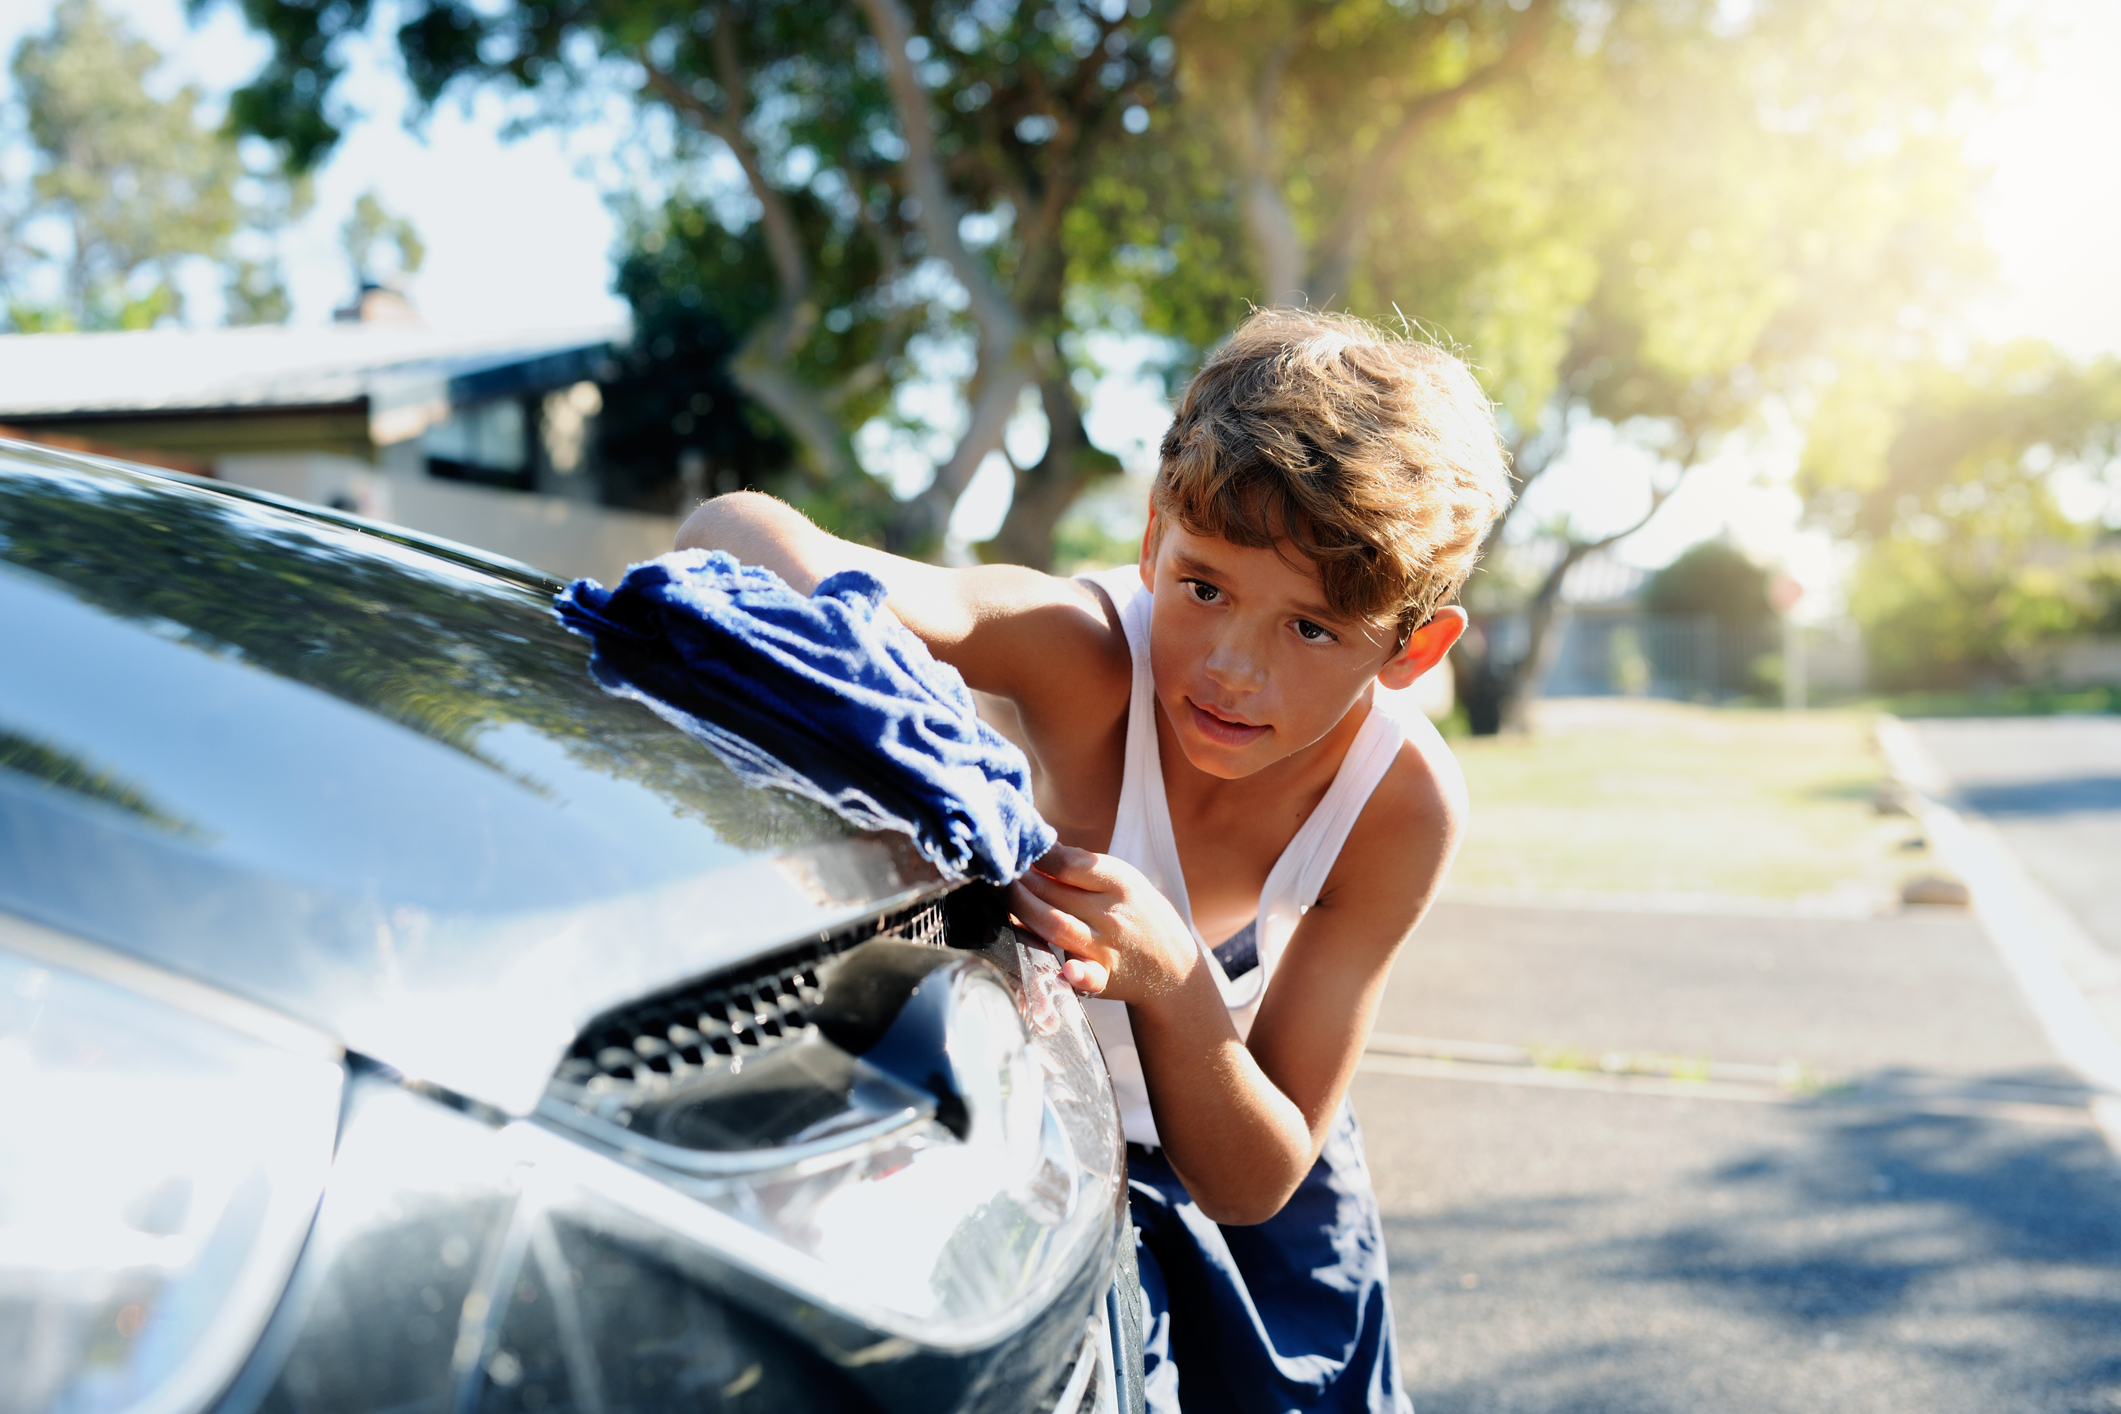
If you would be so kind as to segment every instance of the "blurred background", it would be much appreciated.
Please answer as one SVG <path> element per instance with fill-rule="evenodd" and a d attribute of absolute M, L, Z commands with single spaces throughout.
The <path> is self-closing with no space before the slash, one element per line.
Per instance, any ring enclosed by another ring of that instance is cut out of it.
<path fill-rule="evenodd" d="M 227 479 L 604 579 L 664 549 L 692 504 L 740 486 L 774 492 L 841 533 L 946 562 L 1013 561 L 1065 571 L 1131 560 L 1171 396 L 1250 306 L 1293 301 L 1349 311 L 1460 350 L 1495 399 L 1522 491 L 1465 595 L 1474 630 L 1421 689 L 1469 775 L 1476 810 L 1445 894 L 1397 965 L 1356 1087 L 1383 1202 L 1410 1385 L 1424 1410 L 2121 1409 L 2121 715 L 2121 7 L 2108 0 L 943 0 L 17 0 L 0 13 L 0 433 Z"/>
<path fill-rule="evenodd" d="M 1539 694 L 1794 702 L 1919 692 L 2112 705 L 2121 675 L 2121 517 L 2113 461 L 2121 408 L 2120 12 L 2095 0 L 1430 0 L 1033 3 L 428 3 L 424 0 L 27 0 L 0 22 L 8 64 L 0 122 L 0 425 L 356 509 L 570 572 L 612 573 L 660 547 L 690 502 L 739 485 L 776 491 L 835 528 L 917 554 L 1071 568 L 1130 556 L 1170 394 L 1250 304 L 1303 301 L 1413 328 L 1465 353 L 1497 401 L 1524 490 L 1467 596 L 1480 628 L 1455 658 L 1456 722 L 1474 734 L 1524 726 Z"/>

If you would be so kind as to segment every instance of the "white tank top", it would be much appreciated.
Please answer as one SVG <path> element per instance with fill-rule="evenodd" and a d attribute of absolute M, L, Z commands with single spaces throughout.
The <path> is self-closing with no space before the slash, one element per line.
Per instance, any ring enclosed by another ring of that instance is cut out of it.
<path fill-rule="evenodd" d="M 1262 887 L 1254 928 L 1258 965 L 1232 979 L 1194 924 L 1172 828 L 1160 763 L 1149 647 L 1151 596 L 1133 565 L 1083 576 L 1103 588 L 1116 607 L 1132 655 L 1133 671 L 1122 783 L 1109 854 L 1135 866 L 1171 902 L 1192 931 L 1241 1039 L 1247 1037 L 1280 955 L 1305 911 L 1315 902 L 1364 805 L 1397 756 L 1407 736 L 1398 719 L 1403 695 L 1377 688 L 1372 707 L 1328 791 L 1283 851 Z M 1127 1141 L 1151 1146 L 1159 1144 L 1141 1064 L 1124 1003 L 1090 997 L 1084 1004 L 1113 1078 Z"/>

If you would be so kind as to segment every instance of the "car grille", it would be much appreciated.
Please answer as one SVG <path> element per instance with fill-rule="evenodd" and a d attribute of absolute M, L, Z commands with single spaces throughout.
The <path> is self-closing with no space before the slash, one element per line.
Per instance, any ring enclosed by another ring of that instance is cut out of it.
<path fill-rule="evenodd" d="M 836 957 L 873 938 L 888 937 L 941 947 L 968 911 L 953 895 L 879 917 L 751 962 L 738 972 L 720 974 L 607 1014 L 585 1028 L 556 1075 L 557 1089 L 581 1108 L 597 1112 L 626 1107 L 633 1099 L 664 1090 L 672 1081 L 731 1068 L 729 1064 L 794 1043 L 815 1032 L 811 1015 L 823 997 L 823 977 Z"/>

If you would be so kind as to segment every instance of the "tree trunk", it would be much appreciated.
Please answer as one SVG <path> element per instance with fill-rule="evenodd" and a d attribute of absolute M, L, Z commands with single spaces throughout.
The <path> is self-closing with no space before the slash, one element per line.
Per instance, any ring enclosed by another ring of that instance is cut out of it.
<path fill-rule="evenodd" d="M 990 563 L 1014 563 L 1050 571 L 1054 560 L 1054 535 L 1057 524 L 1082 491 L 1093 482 L 1118 470 L 1117 460 L 1089 443 L 1074 391 L 1064 370 L 1056 369 L 1040 380 L 1041 401 L 1049 426 L 1049 444 L 1037 464 L 1017 470 L 1011 507 L 996 537 L 978 548 L 981 558 Z"/>
<path fill-rule="evenodd" d="M 897 554 L 923 558 L 935 552 L 941 544 L 955 506 L 988 453 L 1002 448 L 1006 430 L 1031 371 L 1030 361 L 994 347 L 989 341 L 983 341 L 968 425 L 948 460 L 938 467 L 931 485 L 904 503 L 886 532 L 886 548 Z"/>
<path fill-rule="evenodd" d="M 1528 641 L 1525 655 L 1498 675 L 1497 712 L 1499 733 L 1528 734 L 1533 726 L 1533 704 L 1539 684 L 1545 677 L 1561 638 L 1554 630 L 1560 607 L 1558 592 L 1536 598 L 1528 613 Z M 1552 578 L 1556 584 L 1575 559 L 1565 557 L 1565 566 L 1557 568 Z"/>
<path fill-rule="evenodd" d="M 849 482 L 860 474 L 847 431 L 829 409 L 825 398 L 798 377 L 785 355 L 785 348 L 794 341 L 784 336 L 787 320 L 778 312 L 747 339 L 729 366 L 732 378 L 745 393 L 774 415 L 790 433 L 813 483 L 821 486 Z"/>
<path fill-rule="evenodd" d="M 906 48 L 913 31 L 912 17 L 902 0 L 856 0 L 877 43 L 883 74 L 907 151 L 900 162 L 918 211 L 917 222 L 932 255 L 944 262 L 965 292 L 970 316 L 980 332 L 978 362 L 967 430 L 928 488 L 904 504 L 886 536 L 887 547 L 900 554 L 925 554 L 940 542 L 955 504 L 986 455 L 999 446 L 1024 384 L 1036 374 L 1025 317 L 998 284 L 990 268 L 964 244 L 959 227 L 963 209 L 950 188 L 944 158 L 936 147 L 932 106 Z"/>
<path fill-rule="evenodd" d="M 1501 731 L 1501 690 L 1490 624 L 1475 619 L 1448 659 L 1452 671 L 1455 699 L 1465 713 L 1470 731 L 1477 736 L 1493 736 Z"/>
<path fill-rule="evenodd" d="M 1507 663 L 1500 658 L 1491 624 L 1477 624 L 1467 637 L 1475 641 L 1464 645 L 1453 660 L 1454 686 L 1466 710 L 1473 735 L 1523 734 L 1532 730 L 1532 706 L 1539 682 L 1543 679 L 1561 642 L 1555 630 L 1561 607 L 1561 589 L 1568 573 L 1582 558 L 1603 543 L 1569 542 L 1527 608 L 1528 641 L 1523 656 Z"/>

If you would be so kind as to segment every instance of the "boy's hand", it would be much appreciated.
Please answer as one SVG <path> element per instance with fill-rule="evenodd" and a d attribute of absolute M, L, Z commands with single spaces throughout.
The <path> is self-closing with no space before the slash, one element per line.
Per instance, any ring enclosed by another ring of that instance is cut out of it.
<path fill-rule="evenodd" d="M 1150 1002 L 1177 989 L 1199 964 L 1199 950 L 1189 930 L 1168 901 L 1134 867 L 1117 858 L 1067 846 L 1055 846 L 1009 892 L 1016 917 L 1033 932 L 1068 956 L 1060 975 L 1078 992 L 1129 1002 Z"/>

